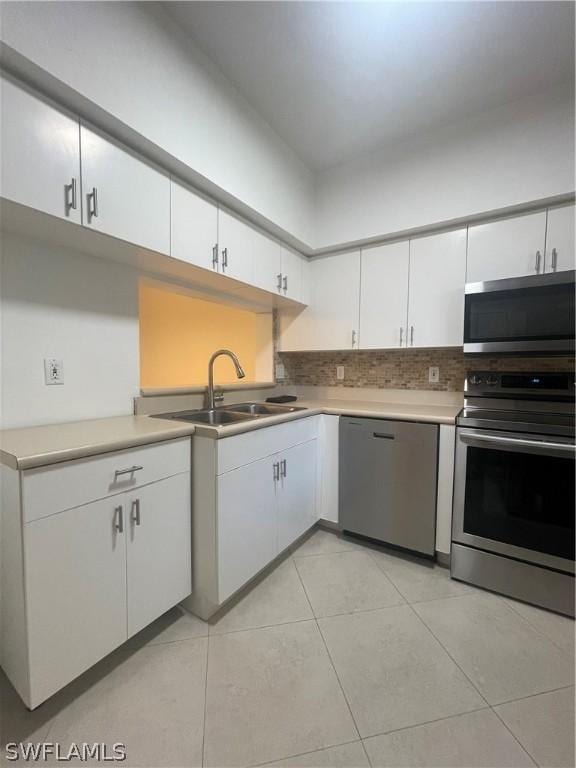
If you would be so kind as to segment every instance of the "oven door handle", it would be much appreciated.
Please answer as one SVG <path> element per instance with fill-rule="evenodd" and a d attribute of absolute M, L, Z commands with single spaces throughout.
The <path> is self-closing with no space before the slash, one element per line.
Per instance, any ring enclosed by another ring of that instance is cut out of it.
<path fill-rule="evenodd" d="M 464 443 L 482 447 L 482 444 L 491 444 L 495 447 L 510 448 L 525 452 L 544 453 L 569 453 L 576 456 L 576 445 L 568 443 L 564 443 L 541 440 L 534 440 L 523 438 L 513 438 L 496 435 L 482 434 L 460 430 L 460 438 Z"/>

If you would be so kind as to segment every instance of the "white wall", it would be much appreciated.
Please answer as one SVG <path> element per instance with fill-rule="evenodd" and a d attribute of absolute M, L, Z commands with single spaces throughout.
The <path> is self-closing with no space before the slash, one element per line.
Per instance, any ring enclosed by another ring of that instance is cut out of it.
<path fill-rule="evenodd" d="M 8 46 L 121 121 L 226 192 L 306 244 L 313 241 L 313 175 L 272 129 L 248 104 L 203 53 L 182 36 L 173 22 L 151 3 L 113 2 L 3 2 L 1 8 L 1 39 Z"/>
<path fill-rule="evenodd" d="M 1 243 L 0 282 L 0 313 L 2 329 L 0 359 L 2 406 L 0 410 L 1 427 L 7 428 L 133 413 L 133 396 L 139 395 L 139 339 L 137 277 L 131 269 L 112 262 L 46 245 L 17 236 L 3 234 Z M 45 386 L 43 364 L 45 356 L 64 359 L 64 385 Z"/>
<path fill-rule="evenodd" d="M 560 88 L 532 98 L 513 103 L 422 137 L 328 170 L 319 174 L 317 194 L 317 232 L 316 247 L 320 248 L 449 221 L 574 191 L 574 99 L 572 89 Z"/>

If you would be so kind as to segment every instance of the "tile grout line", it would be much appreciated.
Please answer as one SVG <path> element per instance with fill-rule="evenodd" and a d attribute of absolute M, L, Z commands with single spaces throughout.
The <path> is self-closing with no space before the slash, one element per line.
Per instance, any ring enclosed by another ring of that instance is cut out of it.
<path fill-rule="evenodd" d="M 547 634 L 516 609 L 513 604 L 510 603 L 506 597 L 501 598 L 509 608 L 535 631 L 550 642 L 564 655 L 571 657 L 570 653 L 565 651 L 560 645 Z M 551 613 L 555 616 L 560 616 L 568 621 L 572 621 L 574 624 L 574 620 L 562 614 Z M 540 606 L 532 606 L 538 608 Z M 539 609 L 544 611 L 547 609 Z"/>
<path fill-rule="evenodd" d="M 295 563 L 295 569 L 298 575 L 299 580 L 313 615 L 315 623 L 328 657 L 330 663 L 334 672 L 337 681 L 348 709 L 359 740 L 361 741 L 361 737 L 357 723 L 343 686 L 337 671 L 323 634 L 316 616 L 309 596 L 304 583 Z"/>
<path fill-rule="evenodd" d="M 304 752 L 292 754 L 272 761 L 267 761 L 251 764 L 246 768 L 259 768 L 262 766 L 272 766 L 282 761 L 315 754 L 326 749 L 332 749 L 353 744 L 361 743 L 361 739 L 356 739 L 328 747 L 321 747 L 321 748 Z"/>
<path fill-rule="evenodd" d="M 488 707 L 503 725 L 530 760 L 536 764 L 532 756 L 516 736 L 509 729 L 495 710 L 493 705 L 489 702 L 480 690 L 444 645 L 424 620 L 415 610 L 411 604 L 410 607 L 413 612 L 436 640 L 444 650 L 453 662 L 477 692 L 480 697 L 485 701 Z"/>
<path fill-rule="evenodd" d="M 205 757 L 206 741 L 206 730 L 207 708 L 207 695 L 208 675 L 210 644 L 210 637 L 206 635 L 206 643 L 207 647 L 206 652 L 206 666 L 205 679 L 204 702 L 203 728 L 202 735 L 202 741 L 201 764 L 202 768 L 204 767 L 206 761 Z"/>

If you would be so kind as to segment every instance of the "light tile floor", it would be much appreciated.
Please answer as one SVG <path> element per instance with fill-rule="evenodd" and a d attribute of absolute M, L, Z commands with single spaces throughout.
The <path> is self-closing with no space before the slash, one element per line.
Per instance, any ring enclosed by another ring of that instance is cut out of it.
<path fill-rule="evenodd" d="M 350 542 L 324 530 L 318 530 L 223 614 L 208 624 L 175 608 L 31 714 L 26 710 L 3 675 L 0 679 L 0 724 L 2 741 L 98 742 L 126 742 L 129 766 L 277 766 L 335 768 L 426 766 L 505 768 L 536 765 L 548 768 L 574 767 L 574 621 L 452 581 L 447 570 L 420 560 Z"/>

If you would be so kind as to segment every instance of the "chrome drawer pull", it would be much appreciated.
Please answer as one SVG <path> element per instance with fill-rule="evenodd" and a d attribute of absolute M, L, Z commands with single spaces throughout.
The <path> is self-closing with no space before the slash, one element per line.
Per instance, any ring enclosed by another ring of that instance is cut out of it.
<path fill-rule="evenodd" d="M 127 468 L 119 470 L 115 470 L 115 477 L 116 477 L 128 474 L 132 474 L 138 471 L 144 470 L 142 465 L 134 465 L 134 466 Z"/>

